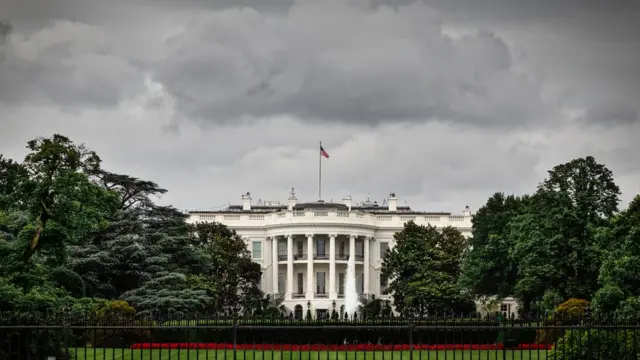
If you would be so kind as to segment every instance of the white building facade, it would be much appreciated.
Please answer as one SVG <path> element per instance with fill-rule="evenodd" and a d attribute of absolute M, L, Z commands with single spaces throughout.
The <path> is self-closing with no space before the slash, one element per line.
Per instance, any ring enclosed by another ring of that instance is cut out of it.
<path fill-rule="evenodd" d="M 458 216 L 450 213 L 416 212 L 405 206 L 398 206 L 398 200 L 393 193 L 380 205 L 369 200 L 354 205 L 350 196 L 345 197 L 341 203 L 328 202 L 298 203 L 293 190 L 287 204 L 260 201 L 254 206 L 249 193 L 242 196 L 243 205 L 232 205 L 221 211 L 190 211 L 189 222 L 219 222 L 236 231 L 245 241 L 252 254 L 253 260 L 261 265 L 262 271 L 261 288 L 270 297 L 276 306 L 284 306 L 288 312 L 301 317 L 309 310 L 317 318 L 329 317 L 333 309 L 339 312 L 344 302 L 344 288 L 347 263 L 350 255 L 355 256 L 357 293 L 365 301 L 373 298 L 391 300 L 388 290 L 388 280 L 381 275 L 382 260 L 386 251 L 394 246 L 394 234 L 402 229 L 405 223 L 412 220 L 418 225 L 449 226 L 457 228 L 464 236 L 471 236 L 471 214 L 468 207 Z"/>

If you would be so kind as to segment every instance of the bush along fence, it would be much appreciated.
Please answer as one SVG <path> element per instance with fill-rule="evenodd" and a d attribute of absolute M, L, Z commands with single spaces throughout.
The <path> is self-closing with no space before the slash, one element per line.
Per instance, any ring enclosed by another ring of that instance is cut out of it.
<path fill-rule="evenodd" d="M 640 355 L 640 327 L 638 323 L 610 319 L 541 317 L 529 317 L 522 319 L 504 319 L 497 317 L 474 318 L 428 317 L 361 319 L 351 320 L 292 320 L 288 318 L 227 318 L 203 315 L 189 316 L 106 316 L 69 314 L 58 315 L 44 314 L 0 314 L 0 360 L 27 359 L 111 359 L 174 358 L 227 358 L 237 360 L 245 357 L 270 359 L 276 351 L 287 354 L 288 358 L 307 359 L 339 358 L 335 354 L 346 353 L 349 360 L 359 352 L 372 353 L 394 353 L 392 359 L 440 359 L 438 353 L 445 353 L 452 359 L 464 358 L 539 359 L 571 360 L 594 359 L 637 360 Z M 482 352 L 489 355 L 474 355 Z"/>

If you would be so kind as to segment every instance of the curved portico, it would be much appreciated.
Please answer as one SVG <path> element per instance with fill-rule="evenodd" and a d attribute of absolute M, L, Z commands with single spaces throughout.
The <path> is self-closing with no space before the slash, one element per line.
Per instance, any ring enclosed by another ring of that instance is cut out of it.
<path fill-rule="evenodd" d="M 331 300 L 337 300 L 343 296 L 344 276 L 349 257 L 354 255 L 356 264 L 356 273 L 360 280 L 358 292 L 364 294 L 369 294 L 370 250 L 370 244 L 373 239 L 372 234 L 344 233 L 327 233 L 306 231 L 279 235 L 268 236 L 266 244 L 270 247 L 272 254 L 271 259 L 278 259 L 272 265 L 272 285 L 271 294 L 284 294 L 284 300 L 290 300 L 300 298 L 311 300 L 318 298 L 327 298 Z"/>

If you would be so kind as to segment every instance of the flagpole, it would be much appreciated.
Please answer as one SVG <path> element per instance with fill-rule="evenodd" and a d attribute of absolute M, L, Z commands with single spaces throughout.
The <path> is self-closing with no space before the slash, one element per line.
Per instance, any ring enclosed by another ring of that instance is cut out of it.
<path fill-rule="evenodd" d="M 319 184 L 318 193 L 318 201 L 321 201 L 322 199 L 321 194 L 322 190 L 321 186 L 322 182 L 322 150 L 321 152 L 322 147 L 321 140 L 319 143 L 318 156 L 319 154 L 319 176 L 318 180 Z"/>

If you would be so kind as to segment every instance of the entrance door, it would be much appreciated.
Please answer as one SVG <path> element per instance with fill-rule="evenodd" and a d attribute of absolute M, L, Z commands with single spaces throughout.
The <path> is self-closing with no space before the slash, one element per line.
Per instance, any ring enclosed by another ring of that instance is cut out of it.
<path fill-rule="evenodd" d="M 320 320 L 324 320 L 328 318 L 328 310 L 326 309 L 317 309 L 316 312 L 316 319 Z"/>

